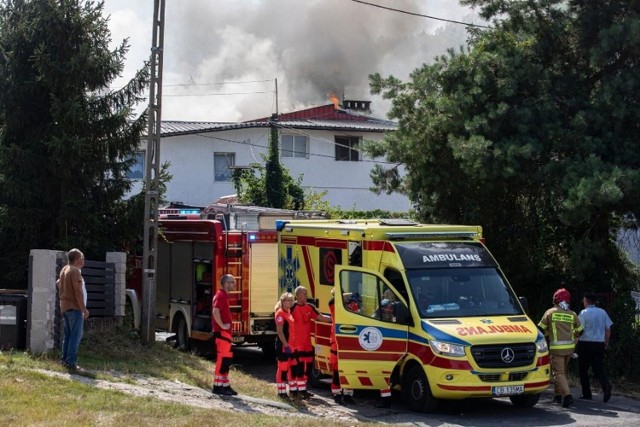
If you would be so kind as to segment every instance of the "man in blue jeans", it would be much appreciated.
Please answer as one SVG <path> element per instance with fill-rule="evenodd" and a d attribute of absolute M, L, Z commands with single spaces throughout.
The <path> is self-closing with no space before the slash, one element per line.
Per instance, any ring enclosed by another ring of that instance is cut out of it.
<path fill-rule="evenodd" d="M 70 370 L 76 371 L 80 369 L 77 364 L 77 356 L 78 350 L 83 333 L 83 323 L 89 316 L 89 312 L 86 307 L 87 299 L 86 289 L 84 280 L 81 274 L 81 270 L 84 265 L 84 255 L 79 249 L 73 249 L 68 252 L 68 264 L 62 268 L 59 278 L 56 283 L 59 291 L 60 308 L 63 316 L 64 334 L 61 363 Z"/>

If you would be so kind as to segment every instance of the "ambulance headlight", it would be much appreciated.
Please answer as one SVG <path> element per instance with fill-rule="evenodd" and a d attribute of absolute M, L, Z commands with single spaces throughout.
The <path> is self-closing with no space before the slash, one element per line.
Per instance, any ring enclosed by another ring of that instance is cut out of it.
<path fill-rule="evenodd" d="M 540 353 L 544 353 L 548 352 L 548 348 L 546 340 L 543 338 L 537 340 L 536 343 L 536 347 L 538 352 Z"/>
<path fill-rule="evenodd" d="M 448 356 L 459 357 L 465 356 L 464 346 L 433 340 L 428 342 L 435 353 Z"/>

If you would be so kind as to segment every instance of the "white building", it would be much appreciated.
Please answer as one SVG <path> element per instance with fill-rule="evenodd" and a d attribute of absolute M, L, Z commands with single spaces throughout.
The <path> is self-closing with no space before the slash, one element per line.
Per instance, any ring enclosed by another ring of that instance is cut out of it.
<path fill-rule="evenodd" d="M 281 162 L 295 180 L 302 173 L 302 187 L 316 192 L 327 191 L 325 198 L 332 206 L 344 209 L 368 210 L 379 209 L 400 212 L 409 210 L 411 206 L 407 197 L 399 194 L 376 194 L 369 189 L 373 184 L 369 174 L 375 164 L 388 165 L 383 159 L 370 159 L 357 149 L 363 140 L 380 141 L 385 132 L 393 131 L 398 127 L 395 122 L 373 118 L 354 109 L 368 110 L 369 102 L 345 101 L 345 105 L 353 108 L 341 109 L 331 104 L 280 115 L 276 119 L 279 135 Z M 168 184 L 166 200 L 194 206 L 206 206 L 223 196 L 236 193 L 231 180 L 232 168 L 247 166 L 252 163 L 265 163 L 263 157 L 268 153 L 270 126 L 268 118 L 248 122 L 230 123 L 163 121 L 160 154 L 160 163 L 171 162 L 169 171 L 173 178 Z M 133 170 L 136 178 L 142 179 L 145 157 L 143 151 L 138 154 L 138 163 Z M 137 182 L 133 192 L 140 192 L 141 182 Z"/>

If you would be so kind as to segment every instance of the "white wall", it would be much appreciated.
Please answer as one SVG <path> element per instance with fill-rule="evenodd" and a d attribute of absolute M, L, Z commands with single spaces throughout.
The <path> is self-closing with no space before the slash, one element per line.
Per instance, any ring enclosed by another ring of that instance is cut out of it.
<path fill-rule="evenodd" d="M 171 161 L 169 171 L 174 177 L 168 185 L 166 200 L 198 206 L 206 206 L 222 196 L 236 193 L 232 182 L 214 182 L 213 162 L 214 152 L 236 152 L 236 166 L 247 166 L 251 163 L 264 163 L 261 154 L 267 154 L 269 128 L 255 128 L 170 137 L 161 139 L 160 162 Z M 377 195 L 368 189 L 373 185 L 369 173 L 375 163 L 368 161 L 335 161 L 334 137 L 338 133 L 331 131 L 301 130 L 310 136 L 309 158 L 281 158 L 283 166 L 287 168 L 294 179 L 303 173 L 303 187 L 319 192 L 324 190 L 328 191 L 326 198 L 331 205 L 345 209 L 367 210 L 380 209 L 392 211 L 408 211 L 411 206 L 406 196 L 395 194 L 389 195 L 383 194 Z M 374 133 L 362 134 L 348 133 L 354 136 L 361 136 L 365 139 L 378 140 L 382 139 L 382 134 Z M 139 191 L 139 183 L 132 193 Z"/>

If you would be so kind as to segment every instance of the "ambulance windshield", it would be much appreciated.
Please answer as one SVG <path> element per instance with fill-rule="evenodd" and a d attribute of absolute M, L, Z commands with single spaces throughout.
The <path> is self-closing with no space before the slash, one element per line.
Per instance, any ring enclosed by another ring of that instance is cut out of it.
<path fill-rule="evenodd" d="M 477 267 L 471 268 L 414 269 L 406 271 L 412 294 L 422 318 L 462 317 L 523 314 L 517 299 L 505 282 L 497 269 L 492 267 Z"/>

